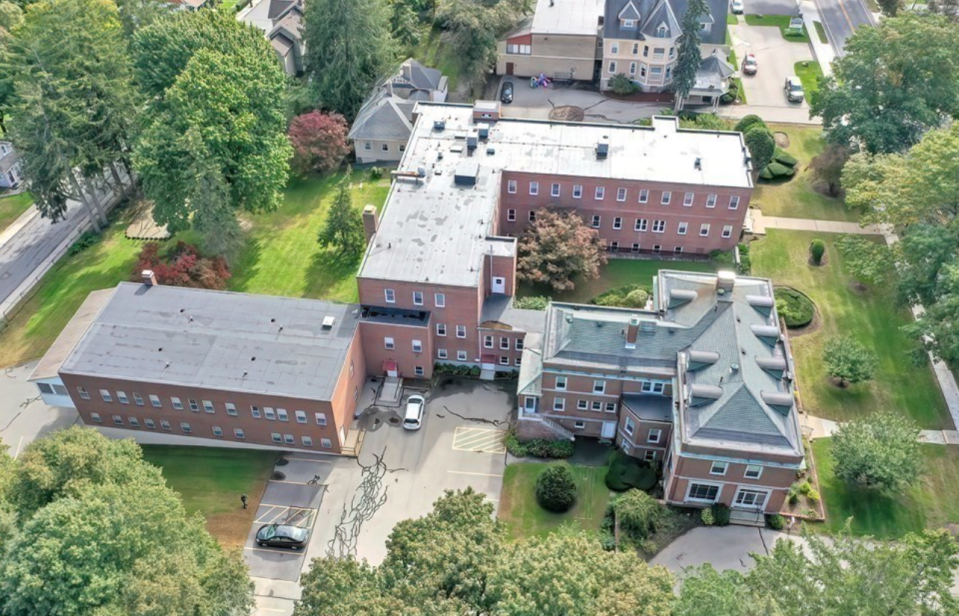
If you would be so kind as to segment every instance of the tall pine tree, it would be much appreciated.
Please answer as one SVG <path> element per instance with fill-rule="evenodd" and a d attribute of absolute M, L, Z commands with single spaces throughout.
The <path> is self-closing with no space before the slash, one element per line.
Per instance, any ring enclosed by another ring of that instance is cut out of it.
<path fill-rule="evenodd" d="M 360 253 L 366 245 L 362 216 L 353 206 L 350 192 L 351 170 L 349 168 L 338 186 L 335 198 L 319 235 L 318 241 L 322 247 L 334 247 L 341 253 L 354 255 Z"/>
<path fill-rule="evenodd" d="M 708 12 L 705 0 L 690 0 L 682 21 L 682 32 L 679 38 L 679 51 L 677 61 L 673 71 L 673 82 L 676 94 L 675 107 L 676 112 L 682 109 L 686 99 L 695 83 L 695 77 L 702 60 L 700 45 L 701 18 Z"/>

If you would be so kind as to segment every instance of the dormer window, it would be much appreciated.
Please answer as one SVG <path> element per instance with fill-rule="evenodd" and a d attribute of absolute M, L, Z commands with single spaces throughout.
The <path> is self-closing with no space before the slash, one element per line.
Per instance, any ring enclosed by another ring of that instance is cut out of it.
<path fill-rule="evenodd" d="M 622 22 L 622 27 L 626 29 L 634 29 L 636 26 L 636 20 L 632 19 L 623 19 Z"/>
<path fill-rule="evenodd" d="M 657 32 L 657 36 L 660 38 L 666 38 L 667 34 L 667 28 L 665 25 L 661 25 L 658 29 Z"/>

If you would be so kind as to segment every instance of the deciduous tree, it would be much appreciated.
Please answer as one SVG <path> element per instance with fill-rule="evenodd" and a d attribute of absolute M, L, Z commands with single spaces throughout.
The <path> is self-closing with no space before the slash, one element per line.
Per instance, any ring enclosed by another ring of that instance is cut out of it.
<path fill-rule="evenodd" d="M 366 245 L 365 233 L 361 213 L 353 207 L 350 189 L 352 174 L 349 168 L 338 184 L 336 195 L 319 234 L 318 241 L 323 248 L 332 247 L 344 254 L 356 254 L 362 251 Z"/>
<path fill-rule="evenodd" d="M 875 354 L 869 350 L 855 339 L 848 336 L 835 336 L 827 340 L 823 348 L 823 361 L 829 375 L 838 380 L 840 388 L 872 379 L 877 361 Z"/>
<path fill-rule="evenodd" d="M 701 19 L 708 11 L 705 0 L 690 0 L 687 4 L 681 27 L 682 31 L 678 41 L 679 49 L 676 64 L 673 70 L 673 85 L 676 93 L 674 110 L 678 111 L 682 109 L 686 99 L 695 83 L 696 74 L 702 62 L 701 47 Z"/>
<path fill-rule="evenodd" d="M 918 440 L 920 430 L 911 421 L 901 415 L 886 411 L 842 424 L 832 438 L 831 454 L 835 462 L 835 475 L 848 483 L 864 487 L 891 490 L 915 482 L 919 475 L 922 457 Z"/>
<path fill-rule="evenodd" d="M 320 172 L 336 169 L 351 150 L 347 140 L 348 130 L 346 120 L 342 115 L 335 113 L 326 114 L 319 111 L 314 111 L 294 117 L 287 132 L 294 152 L 293 167 L 301 173 Z"/>
<path fill-rule="evenodd" d="M 775 152 L 775 140 L 770 131 L 763 125 L 754 124 L 748 128 L 744 135 L 744 141 L 749 150 L 752 160 L 753 170 L 756 172 L 763 170 L 771 161 Z"/>
<path fill-rule="evenodd" d="M 514 26 L 526 8 L 524 0 L 440 0 L 436 21 L 443 31 L 443 43 L 449 46 L 460 65 L 460 77 L 474 84 L 485 82 L 485 75 L 496 60 L 496 45 L 498 37 Z"/>
<path fill-rule="evenodd" d="M 544 210 L 538 212 L 535 221 L 520 239 L 517 269 L 519 280 L 551 286 L 556 291 L 572 290 L 575 286 L 573 278 L 580 276 L 587 280 L 598 278 L 601 268 L 607 261 L 603 243 L 596 230 L 589 227 L 575 212 Z"/>
<path fill-rule="evenodd" d="M 845 267 L 857 281 L 860 289 L 864 289 L 868 285 L 874 286 L 890 278 L 895 273 L 895 265 L 892 258 L 892 254 L 886 245 L 872 241 L 859 236 L 849 235 L 843 235 L 837 240 L 836 245 L 843 257 Z"/>
<path fill-rule="evenodd" d="M 935 282 L 935 297 L 933 303 L 926 303 L 924 313 L 915 321 L 903 327 L 905 332 L 919 342 L 937 358 L 951 364 L 959 363 L 959 331 L 956 326 L 959 321 L 959 265 L 953 256 L 952 261 L 942 266 L 940 273 Z"/>
<path fill-rule="evenodd" d="M 841 145 L 829 144 L 823 152 L 813 158 L 809 164 L 809 169 L 816 180 L 826 185 L 829 195 L 838 196 L 841 189 L 841 180 L 843 168 L 849 158 L 849 149 Z"/>

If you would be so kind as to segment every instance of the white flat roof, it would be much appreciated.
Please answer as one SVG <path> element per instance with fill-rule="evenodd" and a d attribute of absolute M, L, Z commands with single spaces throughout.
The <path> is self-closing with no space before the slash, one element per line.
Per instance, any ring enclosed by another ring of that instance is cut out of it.
<path fill-rule="evenodd" d="M 599 30 L 599 17 L 604 15 L 605 9 L 605 0 L 538 0 L 532 22 L 531 31 L 537 34 L 552 34 L 597 35 Z"/>

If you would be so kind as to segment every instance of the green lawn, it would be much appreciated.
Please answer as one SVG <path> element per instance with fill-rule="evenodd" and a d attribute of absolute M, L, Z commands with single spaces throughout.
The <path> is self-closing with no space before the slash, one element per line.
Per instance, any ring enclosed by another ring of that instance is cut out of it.
<path fill-rule="evenodd" d="M 738 25 L 739 21 L 738 16 L 730 12 L 726 16 L 727 25 Z M 727 45 L 728 43 L 728 30 L 727 32 Z"/>
<path fill-rule="evenodd" d="M 818 38 L 822 44 L 828 44 L 829 41 L 822 23 L 818 21 L 814 21 L 814 26 L 816 30 Z"/>
<path fill-rule="evenodd" d="M 898 538 L 907 533 L 959 523 L 959 447 L 927 444 L 922 446 L 922 472 L 919 482 L 898 494 L 885 494 L 849 486 L 834 476 L 834 462 L 830 454 L 831 439 L 819 439 L 813 442 L 813 451 L 818 467 L 818 476 L 827 515 L 826 528 L 832 531 L 840 531 L 847 519 L 852 517 L 851 529 L 857 534 L 874 536 L 878 538 Z"/>
<path fill-rule="evenodd" d="M 8 197 L 0 198 L 0 233 L 8 227 L 32 205 L 33 201 L 32 196 L 26 192 L 16 195 Z"/>
<path fill-rule="evenodd" d="M 804 94 L 807 99 L 811 97 L 813 93 L 818 92 L 819 83 L 818 79 L 823 76 L 822 70 L 820 64 L 814 60 L 800 62 L 794 63 L 794 69 L 795 75 L 799 77 L 803 88 Z"/>
<path fill-rule="evenodd" d="M 770 182 L 758 181 L 749 205 L 761 208 L 764 215 L 772 216 L 826 220 L 855 221 L 859 215 L 854 211 L 848 210 L 842 200 L 825 195 L 814 187 L 810 173 L 807 168 L 809 162 L 825 148 L 820 127 L 785 124 L 770 124 L 769 128 L 774 132 L 783 132 L 788 136 L 790 144 L 784 150 L 798 159 L 797 172 L 791 179 Z"/>
<path fill-rule="evenodd" d="M 706 261 L 670 261 L 627 259 L 610 259 L 598 279 L 585 281 L 580 279 L 575 280 L 576 286 L 572 291 L 558 293 L 546 288 L 528 284 L 520 284 L 517 295 L 521 297 L 532 296 L 549 296 L 556 301 L 579 303 L 586 303 L 595 297 L 609 290 L 632 284 L 638 284 L 648 291 L 652 290 L 653 276 L 661 269 L 670 269 L 688 271 L 715 271 L 714 263 Z"/>
<path fill-rule="evenodd" d="M 752 26 L 761 26 L 778 27 L 784 39 L 790 42 L 801 43 L 809 43 L 809 39 L 808 34 L 804 27 L 801 35 L 787 35 L 786 32 L 790 22 L 791 16 L 773 15 L 751 15 L 747 14 L 745 17 L 746 24 Z"/>
<path fill-rule="evenodd" d="M 570 511 L 562 514 L 552 513 L 540 507 L 535 498 L 535 482 L 538 475 L 549 464 L 523 462 L 508 465 L 505 470 L 500 505 L 499 517 L 507 526 L 511 535 L 515 539 L 545 535 L 567 523 L 571 523 L 586 531 L 598 531 L 602 524 L 610 493 L 604 482 L 607 467 L 571 466 L 578 487 L 577 502 Z"/>
<path fill-rule="evenodd" d="M 456 90 L 459 77 L 460 63 L 453 51 L 448 45 L 444 45 L 441 40 L 441 32 L 437 29 L 428 29 L 423 33 L 419 45 L 409 53 L 415 59 L 426 66 L 440 70 L 448 79 L 448 90 L 451 94 Z"/>
<path fill-rule="evenodd" d="M 808 232 L 769 230 L 766 237 L 751 244 L 752 274 L 771 278 L 777 284 L 789 285 L 807 294 L 817 304 L 822 326 L 816 331 L 791 338 L 798 371 L 798 388 L 803 403 L 809 414 L 835 420 L 847 420 L 868 415 L 882 409 L 895 410 L 911 417 L 923 428 L 934 429 L 951 428 L 951 421 L 930 367 L 915 368 L 906 356 L 914 344 L 899 330 L 911 317 L 905 309 L 897 308 L 891 289 L 873 288 L 861 293 L 852 289 L 852 280 L 843 267 L 843 259 L 834 243 L 838 235 Z M 842 389 L 831 385 L 822 362 L 822 346 L 827 338 L 840 334 L 852 335 L 878 355 L 878 365 L 874 380 Z M 808 246 L 815 237 L 826 242 L 826 264 L 818 267 L 808 263 Z"/>
<path fill-rule="evenodd" d="M 180 494 L 189 515 L 198 512 L 206 518 L 209 531 L 226 547 L 239 546 L 244 543 L 255 518 L 255 513 L 278 456 L 275 452 L 254 450 L 222 449 L 186 446 L 158 446 L 144 445 L 144 459 L 160 467 L 169 486 Z M 249 508 L 244 511 L 239 497 L 243 494 L 247 494 Z"/>

